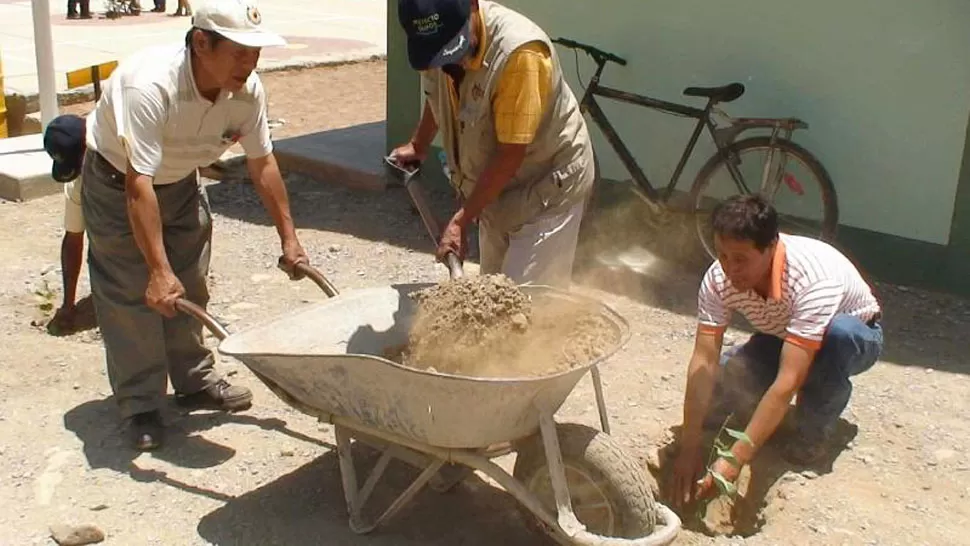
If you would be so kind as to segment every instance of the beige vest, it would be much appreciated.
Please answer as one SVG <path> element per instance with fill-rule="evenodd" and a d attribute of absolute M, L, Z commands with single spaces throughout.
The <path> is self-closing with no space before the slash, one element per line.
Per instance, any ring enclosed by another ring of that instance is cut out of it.
<path fill-rule="evenodd" d="M 450 77 L 438 68 L 422 74 L 425 93 L 439 127 L 452 176 L 451 183 L 467 198 L 498 147 L 491 102 L 500 76 L 511 53 L 520 46 L 533 41 L 542 41 L 551 50 L 553 71 L 548 103 L 534 140 L 528 147 L 523 163 L 502 193 L 483 213 L 481 220 L 502 229 L 513 230 L 541 214 L 564 211 L 585 199 L 593 180 L 592 148 L 587 128 L 576 99 L 563 77 L 556 49 L 542 29 L 521 14 L 488 0 L 480 0 L 479 5 L 483 13 L 487 41 L 481 69 L 467 71 L 460 86 L 457 121 L 452 114 L 448 87 Z"/>

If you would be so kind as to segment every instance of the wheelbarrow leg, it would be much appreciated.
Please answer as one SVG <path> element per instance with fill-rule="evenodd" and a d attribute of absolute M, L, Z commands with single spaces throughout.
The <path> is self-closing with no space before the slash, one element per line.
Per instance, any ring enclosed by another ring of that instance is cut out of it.
<path fill-rule="evenodd" d="M 592 380 L 599 414 L 601 423 L 602 431 L 607 434 L 610 434 L 610 428 L 609 423 L 602 386 L 602 382 L 598 365 L 594 365 L 590 371 Z"/>
<path fill-rule="evenodd" d="M 416 495 L 438 472 L 444 464 L 444 460 L 434 458 L 421 473 L 391 504 L 374 522 L 365 521 L 361 514 L 363 506 L 371 494 L 377 482 L 384 473 L 394 453 L 391 449 L 383 450 L 381 457 L 369 475 L 362 489 L 358 491 L 356 471 L 354 467 L 350 443 L 350 436 L 345 428 L 336 424 L 335 433 L 343 486 L 349 514 L 349 526 L 354 533 L 367 534 L 391 518 L 405 505 L 413 499 Z"/>
<path fill-rule="evenodd" d="M 353 532 L 360 534 L 366 533 L 373 529 L 373 525 L 368 526 L 361 521 L 356 472 L 353 461 L 349 436 L 344 428 L 338 425 L 334 427 L 334 431 L 337 444 L 338 460 L 341 473 L 342 484 L 349 516 L 349 525 Z"/>
<path fill-rule="evenodd" d="M 585 530 L 585 526 L 577 519 L 573 511 L 558 438 L 555 422 L 551 413 L 544 411 L 540 411 L 539 421 L 541 435 L 549 469 L 549 474 L 557 508 L 557 521 L 560 528 L 570 537 L 581 531 Z"/>

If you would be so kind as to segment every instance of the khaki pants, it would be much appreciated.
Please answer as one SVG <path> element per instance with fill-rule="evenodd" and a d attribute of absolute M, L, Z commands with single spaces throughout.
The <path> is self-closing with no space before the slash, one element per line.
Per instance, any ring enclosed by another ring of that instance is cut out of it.
<path fill-rule="evenodd" d="M 486 217 L 479 223 L 479 238 L 481 274 L 503 273 L 518 284 L 539 284 L 569 289 L 573 265 L 585 202 L 581 202 L 562 213 L 541 216 L 513 231 L 506 231 L 489 223 Z"/>
<path fill-rule="evenodd" d="M 128 217 L 123 175 L 92 149 L 84 158 L 82 196 L 82 208 L 90 243 L 88 259 L 93 300 L 103 339 L 109 380 L 123 419 L 140 412 L 160 409 L 170 377 L 175 392 L 189 394 L 196 393 L 220 378 L 213 368 L 214 354 L 203 345 L 201 323 L 182 313 L 169 320 L 146 305 L 144 295 L 148 280 L 148 268 L 133 236 Z M 186 298 L 204 307 L 209 299 L 206 283 L 210 257 L 211 217 L 207 199 L 196 174 L 194 173 L 181 181 L 167 185 L 155 186 L 161 217 L 165 249 L 173 270 L 185 287 Z"/>

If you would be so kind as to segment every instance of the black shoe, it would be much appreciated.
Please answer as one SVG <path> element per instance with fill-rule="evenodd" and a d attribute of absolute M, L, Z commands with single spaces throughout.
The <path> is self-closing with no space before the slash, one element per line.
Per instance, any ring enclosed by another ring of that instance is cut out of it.
<path fill-rule="evenodd" d="M 215 383 L 194 394 L 188 395 L 176 394 L 176 403 L 181 407 L 193 409 L 212 409 L 231 412 L 242 411 L 251 408 L 252 396 L 251 391 L 244 387 L 229 384 L 225 379 L 220 379 Z"/>
<path fill-rule="evenodd" d="M 132 417 L 130 423 L 130 430 L 132 445 L 134 449 L 141 451 L 150 451 L 161 447 L 164 433 L 164 426 L 160 413 L 158 410 L 136 414 Z"/>

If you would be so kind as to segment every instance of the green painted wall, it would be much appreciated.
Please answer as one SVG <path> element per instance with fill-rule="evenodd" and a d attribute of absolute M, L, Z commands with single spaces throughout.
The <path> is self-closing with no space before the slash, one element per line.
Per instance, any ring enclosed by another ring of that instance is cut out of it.
<path fill-rule="evenodd" d="M 893 0 L 796 2 L 687 0 L 507 0 L 503 3 L 527 15 L 554 36 L 565 36 L 592 44 L 627 58 L 628 66 L 608 66 L 602 83 L 675 101 L 690 101 L 681 95 L 684 86 L 744 82 L 748 92 L 726 108 L 731 114 L 746 116 L 798 116 L 812 125 L 795 139 L 822 159 L 836 183 L 841 211 L 840 241 L 877 277 L 963 292 L 970 291 L 962 280 L 970 270 L 970 150 L 967 146 L 970 103 L 970 3 L 963 0 Z M 690 120 L 603 101 L 605 111 L 655 184 L 666 184 L 692 128 Z M 629 178 L 599 132 L 592 130 L 605 178 Z M 415 75 L 401 76 L 401 70 L 389 67 L 389 95 L 419 96 Z M 679 187 L 686 191 L 701 161 L 714 151 L 704 135 Z M 572 52 L 559 48 L 567 78 L 577 95 L 582 93 Z M 389 109 L 389 119 L 409 117 L 417 105 Z M 591 74 L 592 63 L 580 55 L 579 65 L 584 84 Z M 392 66 L 404 41 L 389 40 L 389 55 Z M 388 9 L 390 35 L 399 32 L 395 9 Z M 413 123 L 405 130 L 389 131 L 389 139 L 408 138 Z"/>
<path fill-rule="evenodd" d="M 507 0 L 506 4 L 535 19 L 552 35 L 570 36 L 619 54 L 629 61 L 628 67 L 609 67 L 603 83 L 678 101 L 687 85 L 715 85 L 737 80 L 748 86 L 746 95 L 728 107 L 730 112 L 746 115 L 799 116 L 812 125 L 798 140 L 821 158 L 838 186 L 844 225 L 940 244 L 947 243 L 962 153 L 970 95 L 970 66 L 965 57 L 970 48 L 970 3 L 963 0 L 914 2 L 910 0 L 783 2 L 763 0 L 724 2 L 709 0 Z M 689 134 L 690 123 L 622 105 L 607 110 L 625 140 L 641 143 L 637 159 L 648 164 L 651 177 L 666 181 Z M 608 153 L 602 163 L 606 177 L 625 177 L 618 162 Z M 561 50 L 573 90 L 580 93 L 570 52 Z M 581 62 L 584 76 L 588 78 L 591 63 Z"/>

